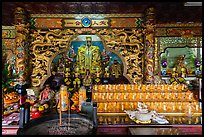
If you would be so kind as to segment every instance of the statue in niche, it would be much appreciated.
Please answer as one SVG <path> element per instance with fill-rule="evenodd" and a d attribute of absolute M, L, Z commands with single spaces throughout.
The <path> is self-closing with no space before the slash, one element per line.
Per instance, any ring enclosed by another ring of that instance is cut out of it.
<path fill-rule="evenodd" d="M 121 64 L 116 60 L 115 59 L 112 65 L 111 64 L 109 71 L 110 71 L 109 74 L 110 72 L 109 84 L 127 84 L 129 83 L 128 79 L 123 76 L 123 74 L 122 67 L 123 69 L 122 65 L 123 64 Z"/>
<path fill-rule="evenodd" d="M 102 71 L 101 66 L 101 56 L 99 47 L 92 45 L 92 38 L 90 37 L 86 37 L 86 45 L 82 46 L 81 45 L 78 49 L 78 53 L 76 59 L 76 67 L 79 68 L 79 71 L 81 75 L 85 75 L 87 70 L 89 70 L 91 75 L 96 75 L 96 69 L 98 68 L 100 72 Z"/>
<path fill-rule="evenodd" d="M 57 64 L 58 64 L 57 67 L 57 72 L 55 73 L 51 82 L 51 87 L 55 89 L 55 90 L 59 90 L 60 86 L 63 84 L 64 84 L 65 73 L 65 69 L 64 58 L 62 57 L 60 57 Z"/>
<path fill-rule="evenodd" d="M 116 60 L 115 59 L 113 63 L 110 67 L 111 76 L 115 78 L 119 78 L 122 74 L 122 67 L 120 63 Z"/>
<path fill-rule="evenodd" d="M 187 72 L 187 68 L 185 64 L 184 63 L 185 56 L 183 55 L 181 55 L 177 57 L 177 62 L 174 68 L 175 68 L 177 73 L 178 73 L 178 76 L 182 77 L 186 77 Z"/>
<path fill-rule="evenodd" d="M 41 92 L 39 96 L 39 101 L 40 99 L 41 103 L 45 103 L 47 101 L 52 100 L 50 99 L 54 98 L 54 96 L 55 92 L 51 89 L 49 84 L 46 84 L 46 86 Z"/>
<path fill-rule="evenodd" d="M 7 70 L 8 68 L 8 77 L 10 77 L 10 78 L 16 75 L 16 67 L 15 62 L 16 64 L 15 60 L 15 56 L 12 50 L 8 51 L 10 52 L 7 57 L 6 60 L 8 61 L 6 62 L 8 65 Z"/>

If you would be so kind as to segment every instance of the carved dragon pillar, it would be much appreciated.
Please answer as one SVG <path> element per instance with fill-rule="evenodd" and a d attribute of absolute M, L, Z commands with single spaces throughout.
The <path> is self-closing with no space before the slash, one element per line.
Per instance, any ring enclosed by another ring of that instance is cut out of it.
<path fill-rule="evenodd" d="M 145 37 L 145 68 L 145 72 L 144 79 L 145 83 L 153 83 L 154 81 L 154 61 L 155 43 L 154 39 L 155 25 L 155 9 L 153 7 L 149 7 L 151 8 L 146 9 L 145 14 L 145 31 L 144 29 Z"/>
<path fill-rule="evenodd" d="M 24 9 L 20 7 L 15 8 L 14 17 L 15 20 L 14 20 L 16 32 L 15 42 L 16 44 L 15 55 L 16 53 L 16 70 L 18 75 L 17 82 L 22 85 L 23 85 L 29 82 L 28 73 L 28 50 L 28 43 L 29 45 L 28 39 L 29 29 L 29 25 L 26 13 Z"/>

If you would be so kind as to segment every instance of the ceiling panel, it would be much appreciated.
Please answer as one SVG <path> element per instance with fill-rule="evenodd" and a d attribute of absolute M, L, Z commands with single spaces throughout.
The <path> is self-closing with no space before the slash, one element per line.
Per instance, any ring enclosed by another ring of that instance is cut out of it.
<path fill-rule="evenodd" d="M 89 14 L 103 14 L 120 13 L 118 14 L 127 13 L 144 13 L 145 9 L 150 6 L 154 6 L 156 9 L 156 17 L 157 23 L 165 23 L 184 22 L 182 23 L 191 22 L 202 22 L 202 8 L 201 6 L 191 7 L 185 7 L 183 2 L 2 2 L 2 25 L 12 25 L 14 15 L 13 15 L 15 8 L 19 6 L 27 10 L 29 13 L 34 14 L 84 14 L 82 13 Z"/>

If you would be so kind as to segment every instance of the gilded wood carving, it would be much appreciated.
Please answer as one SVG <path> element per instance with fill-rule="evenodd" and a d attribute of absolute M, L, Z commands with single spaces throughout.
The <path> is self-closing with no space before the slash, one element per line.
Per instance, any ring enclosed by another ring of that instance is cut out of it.
<path fill-rule="evenodd" d="M 124 74 L 128 79 L 134 83 L 138 83 L 142 82 L 143 78 L 143 56 L 144 50 L 143 33 L 143 29 L 129 29 L 128 30 L 122 29 L 97 29 L 93 32 L 100 37 L 103 41 L 106 47 L 113 51 L 117 52 L 123 58 L 125 69 Z M 31 34 L 33 41 L 31 44 L 30 49 L 32 57 L 32 63 L 33 71 L 31 77 L 33 86 L 39 86 L 44 80 L 48 76 L 49 64 L 53 55 L 62 50 L 69 48 L 70 43 L 74 37 L 78 35 L 79 30 L 71 29 L 67 29 L 63 30 L 59 29 L 49 30 L 45 31 L 41 30 L 37 30 L 32 34 Z"/>
<path fill-rule="evenodd" d="M 46 31 L 38 30 L 36 31 L 32 34 L 31 34 L 33 41 L 30 48 L 31 54 L 33 58 L 32 59 L 32 63 L 33 71 L 31 77 L 33 86 L 39 86 L 44 78 L 47 76 L 48 64 L 50 60 L 50 59 L 55 53 L 60 51 L 61 50 L 69 47 L 69 45 L 70 41 L 75 34 L 76 32 L 73 30 L 68 29 L 64 30 L 57 29 L 53 30 Z"/>

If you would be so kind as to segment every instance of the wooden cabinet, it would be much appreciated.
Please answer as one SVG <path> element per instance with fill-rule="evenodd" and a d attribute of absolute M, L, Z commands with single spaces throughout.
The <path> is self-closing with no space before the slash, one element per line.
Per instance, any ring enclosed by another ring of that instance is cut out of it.
<path fill-rule="evenodd" d="M 126 126 L 117 126 L 111 125 L 113 126 L 99 126 L 97 129 L 97 135 L 128 135 L 128 127 Z"/>

